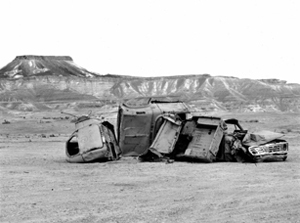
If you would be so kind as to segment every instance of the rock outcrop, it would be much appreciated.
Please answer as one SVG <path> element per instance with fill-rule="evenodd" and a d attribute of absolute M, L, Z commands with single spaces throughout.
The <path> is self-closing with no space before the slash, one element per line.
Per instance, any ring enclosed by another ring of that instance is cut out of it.
<path fill-rule="evenodd" d="M 190 103 L 196 110 L 201 111 L 223 110 L 232 111 L 281 111 L 296 112 L 300 111 L 300 84 L 288 84 L 284 81 L 275 79 L 264 79 L 260 80 L 248 79 L 241 79 L 233 77 L 202 75 L 189 75 L 162 77 L 149 77 L 145 78 L 116 75 L 101 75 L 90 72 L 76 65 L 70 57 L 28 56 L 20 56 L 0 70 L 0 108 L 5 109 L 30 110 L 49 109 L 61 108 L 63 106 L 94 106 L 99 107 L 105 104 L 112 103 L 118 103 L 125 99 L 140 97 L 172 97 Z"/>
<path fill-rule="evenodd" d="M 85 69 L 78 66 L 74 63 L 72 58 L 68 56 L 43 56 L 26 55 L 22 56 L 17 56 L 15 59 L 0 70 L 0 78 L 6 78 L 15 79 L 25 77 L 47 75 L 55 75 L 89 77 L 95 76 L 95 73 L 90 72 Z"/>

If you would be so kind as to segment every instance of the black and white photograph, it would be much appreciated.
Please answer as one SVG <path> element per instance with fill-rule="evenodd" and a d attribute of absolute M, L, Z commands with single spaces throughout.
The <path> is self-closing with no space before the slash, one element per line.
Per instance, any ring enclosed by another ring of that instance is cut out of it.
<path fill-rule="evenodd" d="M 294 0 L 110 0 L 0 0 L 0 222 L 7 223 L 231 223 L 300 223 L 300 1 Z"/>

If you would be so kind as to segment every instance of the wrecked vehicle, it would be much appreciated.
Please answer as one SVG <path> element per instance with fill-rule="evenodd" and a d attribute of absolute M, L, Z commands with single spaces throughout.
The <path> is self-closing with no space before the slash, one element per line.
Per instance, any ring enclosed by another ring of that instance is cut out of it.
<path fill-rule="evenodd" d="M 242 128 L 237 119 L 228 119 L 224 121 L 228 125 L 234 125 L 234 131 L 230 132 L 227 131 L 224 136 L 220 147 L 218 159 L 220 161 L 238 161 L 242 162 L 247 161 L 253 162 L 272 161 L 284 161 L 287 159 L 288 151 L 288 142 L 282 139 L 281 139 L 284 135 L 280 133 L 273 132 L 264 130 L 262 131 L 250 133 Z"/>
<path fill-rule="evenodd" d="M 263 131 L 255 133 L 248 133 L 248 131 L 243 129 L 236 119 L 223 120 L 219 117 L 199 116 L 195 116 L 190 119 L 182 120 L 177 116 L 164 115 L 164 123 L 160 128 L 149 148 L 140 157 L 140 161 L 155 161 L 163 159 L 168 159 L 192 161 L 203 162 L 226 161 L 231 162 L 256 162 L 286 160 L 288 152 L 288 144 L 285 140 L 279 139 L 284 135 L 268 131 Z M 232 133 L 228 131 L 228 125 L 234 125 L 235 129 Z"/>
<path fill-rule="evenodd" d="M 157 98 L 137 98 L 141 101 L 131 103 L 127 102 L 119 106 L 117 126 L 119 145 L 122 151 L 122 156 L 138 156 L 146 152 L 149 147 L 153 141 L 162 123 L 162 116 L 166 114 L 171 114 L 176 115 L 183 120 L 185 120 L 190 112 L 189 107 L 185 103 L 178 101 L 168 101 L 160 100 Z"/>
<path fill-rule="evenodd" d="M 182 120 L 178 117 L 171 117 L 164 115 L 164 123 L 161 127 L 148 151 L 140 157 L 143 161 L 149 159 L 149 152 L 154 154 L 161 158 L 165 155 L 170 154 L 170 158 L 180 160 L 192 160 L 204 162 L 211 162 L 216 161 L 218 150 L 225 131 L 225 123 L 221 119 L 217 117 L 195 116 L 187 120 Z M 173 124 L 172 128 L 165 126 L 169 126 Z M 173 134 L 175 137 L 172 138 Z"/>
<path fill-rule="evenodd" d="M 66 144 L 66 153 L 68 162 L 85 162 L 115 160 L 119 159 L 121 155 L 138 157 L 142 161 L 159 161 L 164 160 L 169 161 L 178 160 L 202 162 L 253 162 L 286 160 L 288 153 L 288 143 L 282 139 L 283 134 L 266 131 L 251 133 L 243 129 L 237 119 L 230 119 L 224 120 L 219 117 L 191 115 L 191 110 L 186 104 L 180 101 L 171 101 L 159 100 L 156 98 L 137 98 L 138 102 L 126 102 L 120 105 L 118 110 L 117 121 L 116 138 L 113 126 L 108 122 L 102 122 L 97 119 L 93 119 L 88 116 L 83 116 L 76 121 L 75 125 L 76 129 L 69 139 Z"/>
<path fill-rule="evenodd" d="M 88 116 L 80 116 L 75 123 L 75 130 L 67 141 L 66 144 L 66 151 L 67 161 L 74 163 L 92 162 L 99 161 L 108 161 L 115 160 L 119 159 L 121 155 L 121 151 L 119 147 L 116 139 L 113 125 L 106 121 L 101 121 L 97 119 L 91 118 Z"/>

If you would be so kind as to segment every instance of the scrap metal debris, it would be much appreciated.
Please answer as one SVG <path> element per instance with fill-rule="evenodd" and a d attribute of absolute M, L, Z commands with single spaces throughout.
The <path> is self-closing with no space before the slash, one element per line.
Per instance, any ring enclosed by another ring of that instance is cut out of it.
<path fill-rule="evenodd" d="M 109 160 L 114 160 L 118 159 L 122 156 L 131 156 L 138 157 L 140 161 L 165 161 L 166 164 L 179 160 L 198 162 L 258 162 L 263 161 L 286 160 L 288 153 L 288 144 L 285 140 L 281 139 L 282 134 L 265 131 L 254 133 L 250 133 L 242 128 L 237 119 L 230 119 L 224 120 L 219 117 L 192 115 L 187 105 L 182 102 L 173 102 L 149 101 L 148 105 L 135 107 L 124 104 L 119 106 L 117 126 L 117 132 L 118 138 L 115 137 L 113 125 L 108 122 L 101 121 L 85 116 L 78 118 L 75 124 L 76 129 L 66 144 L 67 161 L 72 162 L 85 162 Z M 229 125 L 233 125 L 234 129 L 231 133 L 229 130 Z"/>
<path fill-rule="evenodd" d="M 80 117 L 75 124 L 75 130 L 70 137 L 66 143 L 66 154 L 68 162 L 84 162 L 107 161 L 116 160 L 120 158 L 121 152 L 116 139 L 113 125 L 106 121 L 101 121 L 97 119 L 92 118 L 85 116 Z"/>

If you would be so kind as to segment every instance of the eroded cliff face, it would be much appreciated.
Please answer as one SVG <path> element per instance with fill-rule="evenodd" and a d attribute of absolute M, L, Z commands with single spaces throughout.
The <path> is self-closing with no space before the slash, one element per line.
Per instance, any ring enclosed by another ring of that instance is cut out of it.
<path fill-rule="evenodd" d="M 67 103 L 81 103 L 85 102 L 94 103 L 98 103 L 102 101 L 104 103 L 120 102 L 124 99 L 139 97 L 166 96 L 170 96 L 191 103 L 197 110 L 202 111 L 220 110 L 239 111 L 300 111 L 300 85 L 296 84 L 274 83 L 265 83 L 264 81 L 247 79 L 241 79 L 230 77 L 213 77 L 205 75 L 194 75 L 192 76 L 162 77 L 158 78 L 131 78 L 119 76 L 102 76 L 95 78 L 89 78 L 58 76 L 47 76 L 15 79 L 17 80 L 2 79 L 0 86 L 0 98 L 2 107 L 13 108 L 18 109 L 20 104 L 32 104 L 32 107 L 43 108 L 50 108 Z"/>
<path fill-rule="evenodd" d="M 167 96 L 172 95 L 191 103 L 199 110 L 213 110 L 258 111 L 300 111 L 300 84 L 287 84 L 281 80 L 274 81 L 246 79 L 241 79 L 233 77 L 214 77 L 207 75 L 190 75 L 188 76 L 180 76 L 156 78 L 151 78 L 137 79 L 129 81 L 124 80 L 115 85 L 113 91 L 114 95 L 121 97 L 154 96 Z"/>
<path fill-rule="evenodd" d="M 0 106 L 11 109 L 24 110 L 30 110 L 49 109 L 66 107 L 71 104 L 89 102 L 95 103 L 101 100 L 117 100 L 110 92 L 110 88 L 114 85 L 112 81 L 100 78 L 96 80 L 87 78 L 60 76 L 40 76 L 38 77 L 25 78 L 15 79 L 17 80 L 2 79 L 0 85 Z"/>
<path fill-rule="evenodd" d="M 156 96 L 165 97 L 170 96 L 189 103 L 195 110 L 200 111 L 226 110 L 231 111 L 292 111 L 296 112 L 300 111 L 300 84 L 286 84 L 286 82 L 275 79 L 264 80 L 242 79 L 231 77 L 215 77 L 208 75 L 188 75 L 178 76 L 145 78 L 116 75 L 98 75 L 90 72 L 76 65 L 70 57 L 21 56 L 17 58 L 0 70 L 0 109 L 34 110 L 45 109 L 55 109 L 70 105 L 75 106 L 80 104 L 100 107 L 105 104 L 110 103 L 119 103 L 124 99 L 140 97 L 151 97 Z"/>

